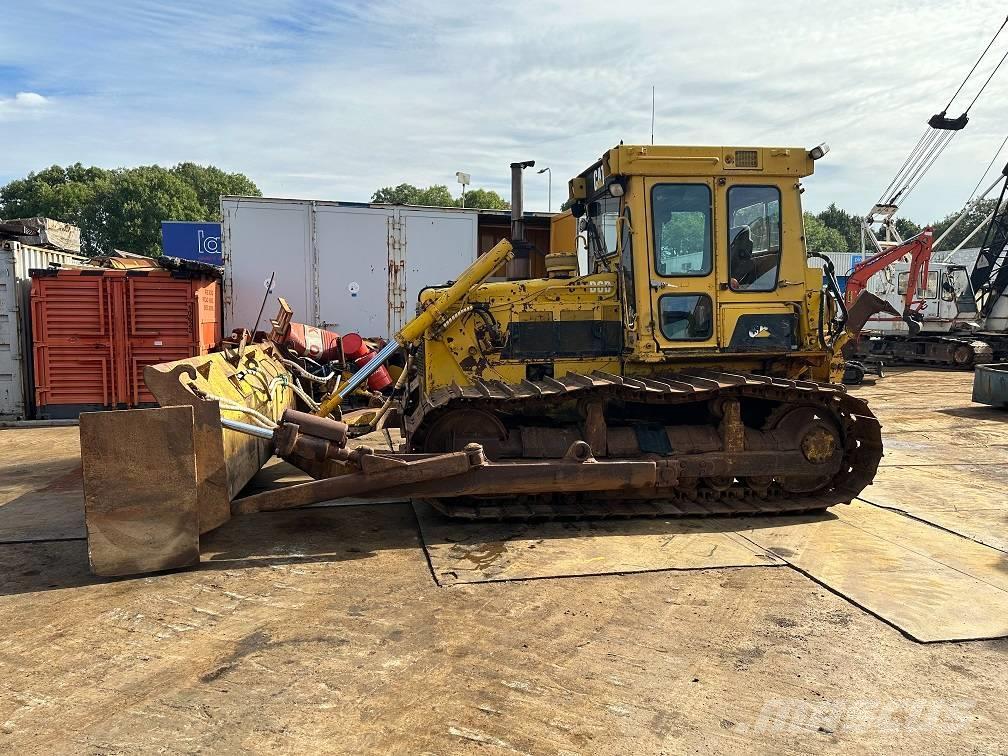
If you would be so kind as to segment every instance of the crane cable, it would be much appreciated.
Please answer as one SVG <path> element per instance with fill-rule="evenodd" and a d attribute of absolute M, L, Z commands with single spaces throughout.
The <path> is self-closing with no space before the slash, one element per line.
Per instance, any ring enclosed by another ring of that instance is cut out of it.
<path fill-rule="evenodd" d="M 959 215 L 933 242 L 932 249 L 936 253 L 944 239 L 964 220 L 971 211 L 980 206 L 980 204 L 997 185 L 1002 182 L 1002 176 L 1000 176 L 978 196 L 977 192 L 990 170 L 1008 142 L 1008 136 L 1006 136 L 997 149 L 965 203 Z M 959 243 L 954 249 L 947 251 L 941 262 L 946 263 L 951 262 L 954 254 L 960 250 L 969 240 L 985 227 L 994 215 L 993 210 L 966 236 Z"/>
<path fill-rule="evenodd" d="M 1008 136 L 1006 136 L 997 150 L 969 196 L 967 200 L 967 204 L 973 199 L 977 191 L 986 177 L 994 163 L 1008 142 Z"/>
<path fill-rule="evenodd" d="M 1001 25 L 958 88 L 942 112 L 946 112 L 955 98 L 959 94 L 982 60 L 990 49 L 1001 32 L 1008 23 L 1008 16 Z M 1006 52 L 999 62 L 994 68 L 989 76 L 967 107 L 965 112 L 967 113 L 972 106 L 977 100 L 1001 65 L 1008 56 L 1008 52 Z"/>
<path fill-rule="evenodd" d="M 895 205 L 910 194 L 949 144 L 956 133 L 967 125 L 969 111 L 977 101 L 1008 56 L 1007 50 L 995 66 L 961 115 L 955 119 L 948 119 L 946 115 L 953 102 L 961 92 L 1008 23 L 1008 17 L 1006 17 L 942 111 L 931 118 L 927 127 L 893 179 L 879 197 L 875 205 Z"/>

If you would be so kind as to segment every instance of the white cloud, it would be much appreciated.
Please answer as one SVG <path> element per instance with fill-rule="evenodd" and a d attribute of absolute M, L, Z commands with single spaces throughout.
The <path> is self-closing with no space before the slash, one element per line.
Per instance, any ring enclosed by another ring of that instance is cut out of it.
<path fill-rule="evenodd" d="M 26 108 L 33 108 L 42 106 L 48 103 L 48 98 L 40 94 L 33 92 L 16 92 L 14 99 L 14 105 Z"/>
<path fill-rule="evenodd" d="M 0 98 L 0 120 L 8 120 L 23 115 L 31 115 L 50 102 L 48 98 L 35 92 L 19 91 L 11 98 Z"/>

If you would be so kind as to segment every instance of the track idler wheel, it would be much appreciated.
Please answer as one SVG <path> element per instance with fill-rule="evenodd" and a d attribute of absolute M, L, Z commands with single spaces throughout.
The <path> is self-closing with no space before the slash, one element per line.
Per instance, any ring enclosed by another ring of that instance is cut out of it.
<path fill-rule="evenodd" d="M 960 344 L 952 351 L 951 360 L 954 366 L 964 368 L 971 366 L 975 359 L 974 351 L 972 346 L 968 344 Z"/>
<path fill-rule="evenodd" d="M 774 429 L 790 431 L 799 442 L 799 447 L 805 459 L 814 464 L 826 464 L 843 452 L 843 446 L 838 429 L 832 421 L 820 416 L 823 410 L 810 406 L 800 406 L 786 411 L 774 424 Z M 829 472 L 822 475 L 785 475 L 777 477 L 777 482 L 784 491 L 795 494 L 811 493 L 828 485 L 832 476 Z"/>

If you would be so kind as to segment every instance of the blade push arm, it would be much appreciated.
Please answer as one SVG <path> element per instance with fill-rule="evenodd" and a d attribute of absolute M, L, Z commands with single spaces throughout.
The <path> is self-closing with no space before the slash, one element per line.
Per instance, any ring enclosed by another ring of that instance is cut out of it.
<path fill-rule="evenodd" d="M 489 251 L 475 260 L 458 278 L 451 286 L 443 290 L 415 317 L 411 320 L 368 362 L 348 379 L 339 390 L 323 403 L 317 414 L 326 417 L 341 403 L 343 399 L 355 390 L 376 370 L 399 350 L 419 340 L 428 328 L 435 324 L 446 311 L 464 299 L 470 291 L 484 281 L 514 255 L 510 241 L 501 240 Z"/>

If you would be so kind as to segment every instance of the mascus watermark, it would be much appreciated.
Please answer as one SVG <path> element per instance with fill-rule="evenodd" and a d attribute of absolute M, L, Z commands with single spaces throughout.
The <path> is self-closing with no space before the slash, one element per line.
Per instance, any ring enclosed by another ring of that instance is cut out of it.
<path fill-rule="evenodd" d="M 786 733 L 793 734 L 812 732 L 850 734 L 889 733 L 924 733 L 949 734 L 961 732 L 973 719 L 973 711 L 977 702 L 969 699 L 911 699 L 889 700 L 858 698 L 808 701 L 794 698 L 775 698 L 766 700 L 756 720 L 752 724 L 738 723 L 735 731 L 756 734 Z"/>

